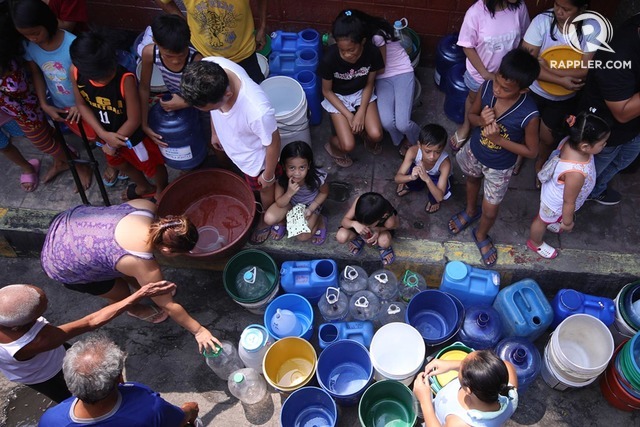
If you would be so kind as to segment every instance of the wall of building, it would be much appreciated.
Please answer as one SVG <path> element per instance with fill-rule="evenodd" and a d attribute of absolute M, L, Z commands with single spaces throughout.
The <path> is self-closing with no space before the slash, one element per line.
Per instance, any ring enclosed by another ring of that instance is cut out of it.
<path fill-rule="evenodd" d="M 458 30 L 463 20 L 465 11 L 475 0 L 333 0 L 268 0 L 268 31 L 278 30 L 295 31 L 310 27 L 323 33 L 330 30 L 331 23 L 339 11 L 348 8 L 356 8 L 377 16 L 382 16 L 391 21 L 404 17 L 408 19 L 410 27 L 420 35 L 422 42 L 421 62 L 429 64 L 432 60 L 438 40 L 444 35 Z M 87 0 L 91 20 L 98 24 L 135 31 L 142 31 L 160 11 L 154 0 Z M 591 8 L 610 18 L 615 16 L 620 0 L 591 0 Z M 553 6 L 554 0 L 524 0 L 532 17 L 541 11 Z M 251 0 L 254 5 L 257 0 Z"/>

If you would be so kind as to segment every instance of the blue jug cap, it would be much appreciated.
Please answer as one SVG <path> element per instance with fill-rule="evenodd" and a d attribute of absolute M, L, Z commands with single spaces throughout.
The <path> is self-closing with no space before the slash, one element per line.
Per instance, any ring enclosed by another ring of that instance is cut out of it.
<path fill-rule="evenodd" d="M 233 381 L 236 383 L 240 383 L 244 381 L 245 378 L 243 374 L 239 372 L 236 372 L 233 377 Z"/>
<path fill-rule="evenodd" d="M 256 278 L 256 267 L 254 267 L 244 273 L 243 278 L 245 282 L 252 284 L 255 282 Z"/>
<path fill-rule="evenodd" d="M 394 23 L 394 28 L 402 28 L 402 22 L 400 20 L 396 20 Z"/>
<path fill-rule="evenodd" d="M 257 325 L 253 325 L 248 327 L 242 332 L 240 340 L 240 344 L 246 351 L 251 352 L 255 352 L 261 349 L 265 345 L 268 340 L 268 336 L 262 328 Z"/>
<path fill-rule="evenodd" d="M 467 266 L 463 262 L 459 261 L 452 261 L 447 264 L 445 268 L 446 274 L 451 280 L 458 281 L 463 280 L 467 276 L 468 272 Z"/>
<path fill-rule="evenodd" d="M 584 298 L 581 293 L 571 289 L 567 289 L 561 294 L 560 299 L 561 304 L 568 309 L 574 311 L 580 308 L 583 303 Z"/>

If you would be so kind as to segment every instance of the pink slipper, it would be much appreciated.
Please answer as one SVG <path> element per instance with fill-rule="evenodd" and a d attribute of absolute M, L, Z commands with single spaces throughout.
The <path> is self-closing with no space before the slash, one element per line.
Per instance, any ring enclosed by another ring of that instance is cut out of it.
<path fill-rule="evenodd" d="M 558 255 L 558 251 L 544 241 L 538 248 L 533 241 L 529 240 L 527 242 L 527 247 L 531 250 L 535 252 L 540 256 L 546 259 L 555 259 Z"/>
<path fill-rule="evenodd" d="M 33 166 L 35 172 L 31 173 L 22 173 L 20 176 L 20 182 L 22 189 L 26 192 L 32 192 L 36 190 L 38 186 L 39 182 L 40 161 L 37 159 L 31 159 L 27 162 Z M 30 190 L 26 190 L 22 184 L 33 184 L 33 186 Z"/>

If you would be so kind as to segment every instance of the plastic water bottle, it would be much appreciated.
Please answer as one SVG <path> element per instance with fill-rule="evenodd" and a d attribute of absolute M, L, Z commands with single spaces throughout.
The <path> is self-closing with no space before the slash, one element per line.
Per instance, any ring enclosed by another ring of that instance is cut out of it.
<path fill-rule="evenodd" d="M 394 22 L 394 34 L 400 43 L 409 56 L 413 53 L 413 42 L 406 30 L 408 26 L 408 21 L 406 18 L 402 18 Z"/>
<path fill-rule="evenodd" d="M 424 277 L 418 273 L 407 270 L 406 271 L 399 285 L 400 298 L 404 301 L 408 303 L 415 295 L 422 291 L 427 289 L 426 281 Z"/>
<path fill-rule="evenodd" d="M 372 292 L 382 301 L 391 301 L 395 300 L 398 294 L 398 279 L 392 271 L 385 269 L 380 269 L 371 274 L 368 279 L 368 289 Z"/>
<path fill-rule="evenodd" d="M 349 298 L 337 288 L 332 287 L 328 287 L 325 296 L 319 300 L 318 307 L 321 314 L 324 319 L 329 322 L 342 320 L 346 318 L 349 312 Z"/>
<path fill-rule="evenodd" d="M 359 291 L 367 289 L 368 274 L 366 272 L 362 267 L 358 266 L 347 265 L 340 276 L 339 281 L 340 288 L 348 297 Z"/>
<path fill-rule="evenodd" d="M 229 375 L 235 371 L 244 368 L 244 365 L 239 356 L 236 348 L 230 341 L 220 341 L 222 345 L 221 347 L 216 345 L 216 352 L 209 352 L 205 350 L 203 353 L 207 364 L 217 376 L 223 380 L 228 380 Z"/>
<path fill-rule="evenodd" d="M 251 368 L 245 368 L 234 371 L 228 376 L 228 388 L 232 395 L 239 399 L 243 403 L 251 405 L 258 403 L 263 399 L 267 391 L 266 382 L 257 371 Z"/>
<path fill-rule="evenodd" d="M 237 274 L 235 283 L 237 292 L 239 297 L 250 300 L 259 298 L 265 294 L 268 289 L 269 285 L 268 279 L 264 271 L 260 267 L 254 266 L 248 266 L 244 268 Z"/>

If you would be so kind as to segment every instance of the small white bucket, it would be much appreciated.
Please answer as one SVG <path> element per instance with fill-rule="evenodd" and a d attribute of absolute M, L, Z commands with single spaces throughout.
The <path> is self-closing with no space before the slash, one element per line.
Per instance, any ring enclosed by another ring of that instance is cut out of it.
<path fill-rule="evenodd" d="M 549 359 L 548 345 L 544 352 L 544 360 L 541 369 L 541 375 L 546 384 L 555 390 L 562 391 L 572 388 L 577 388 L 584 387 L 594 382 L 597 376 L 595 376 L 589 380 L 582 382 L 576 382 L 566 378 L 563 374 L 559 373 L 553 366 Z"/>
<path fill-rule="evenodd" d="M 307 114 L 307 103 L 306 96 L 302 87 L 295 79 L 285 76 L 273 76 L 264 80 L 260 85 L 264 91 L 275 111 L 275 114 L 281 139 L 281 148 L 290 143 L 296 141 L 303 141 L 310 145 L 311 139 L 308 119 Z"/>
<path fill-rule="evenodd" d="M 261 71 L 265 78 L 265 79 L 269 77 L 269 71 L 270 73 L 269 66 L 268 58 L 261 54 L 256 52 L 256 54 L 259 66 Z"/>
<path fill-rule="evenodd" d="M 389 379 L 399 381 L 406 385 L 410 385 L 415 376 L 424 364 L 426 349 L 423 337 L 416 329 L 406 323 L 394 322 L 383 326 L 374 334 L 370 348 L 371 361 L 374 368 L 374 378 L 378 380 Z"/>
<path fill-rule="evenodd" d="M 565 378 L 586 380 L 596 377 L 606 369 L 615 349 L 612 334 L 604 323 L 595 317 L 585 314 L 576 314 L 568 317 L 560 323 L 552 335 L 548 348 L 552 360 Z"/>

